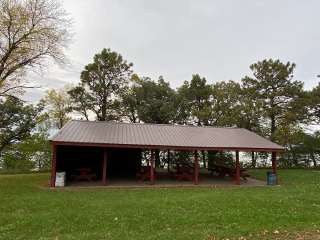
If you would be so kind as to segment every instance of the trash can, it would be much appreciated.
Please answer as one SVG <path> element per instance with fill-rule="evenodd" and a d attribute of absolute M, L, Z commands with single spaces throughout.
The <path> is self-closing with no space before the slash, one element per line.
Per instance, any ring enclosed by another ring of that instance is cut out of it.
<path fill-rule="evenodd" d="M 275 173 L 271 172 L 267 172 L 267 185 L 277 185 L 277 175 Z"/>
<path fill-rule="evenodd" d="M 66 172 L 58 172 L 56 173 L 56 177 L 55 186 L 58 187 L 63 187 L 65 186 L 66 178 Z"/>

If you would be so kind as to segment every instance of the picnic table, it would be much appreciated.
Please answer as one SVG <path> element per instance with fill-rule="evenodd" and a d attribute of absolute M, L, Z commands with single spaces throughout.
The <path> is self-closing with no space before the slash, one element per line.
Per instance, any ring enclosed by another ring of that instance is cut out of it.
<path fill-rule="evenodd" d="M 211 174 L 216 173 L 218 174 L 218 176 L 223 178 L 224 177 L 227 175 L 233 178 L 237 177 L 236 176 L 236 169 L 229 167 L 221 165 L 212 164 L 208 169 L 209 172 L 211 172 Z M 242 169 L 244 168 L 240 169 L 240 177 L 244 179 L 245 180 L 247 180 L 247 177 L 251 177 L 250 176 L 247 171 L 247 169 Z"/>
<path fill-rule="evenodd" d="M 188 180 L 193 181 L 194 179 L 194 169 L 192 168 L 187 166 L 183 166 L 183 167 L 178 166 L 177 169 L 177 171 L 175 175 L 176 179 L 181 181 L 182 180 Z"/>
<path fill-rule="evenodd" d="M 92 169 L 88 168 L 79 168 L 77 169 L 76 170 L 77 174 L 72 175 L 72 178 L 76 181 L 82 181 L 80 180 L 91 181 L 96 180 L 97 178 L 96 174 L 92 172 Z"/>
<path fill-rule="evenodd" d="M 146 180 L 150 180 L 151 171 L 150 166 L 142 166 L 140 169 L 140 171 L 136 173 L 136 177 L 142 182 Z M 157 174 L 155 170 L 154 171 L 154 179 L 158 178 L 157 177 Z"/>

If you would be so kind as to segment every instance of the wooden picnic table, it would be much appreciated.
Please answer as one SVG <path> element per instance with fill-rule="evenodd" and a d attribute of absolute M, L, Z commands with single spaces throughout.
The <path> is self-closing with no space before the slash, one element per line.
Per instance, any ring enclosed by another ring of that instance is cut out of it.
<path fill-rule="evenodd" d="M 178 166 L 177 168 L 177 172 L 175 173 L 175 177 L 176 179 L 181 181 L 182 180 L 186 180 L 193 181 L 194 179 L 194 169 L 188 166 L 184 166 L 182 167 Z"/>
<path fill-rule="evenodd" d="M 77 174 L 74 174 L 73 177 L 75 181 L 82 181 L 80 180 L 91 181 L 96 180 L 97 178 L 96 174 L 92 172 L 92 169 L 88 168 L 79 168 L 77 169 L 76 170 Z"/>
<path fill-rule="evenodd" d="M 208 169 L 211 173 L 212 175 L 215 171 L 219 176 L 220 177 L 224 177 L 227 175 L 233 178 L 237 177 L 236 176 L 236 169 L 229 167 L 220 165 L 212 164 Z M 244 179 L 245 180 L 247 180 L 247 177 L 251 177 L 250 176 L 247 171 L 247 169 L 242 169 L 244 168 L 240 169 L 240 177 Z"/>
<path fill-rule="evenodd" d="M 150 166 L 142 166 L 140 169 L 140 171 L 136 173 L 136 177 L 142 182 L 146 180 L 150 180 L 151 171 Z M 154 171 L 154 179 L 158 178 L 157 177 L 157 174 L 155 170 Z"/>

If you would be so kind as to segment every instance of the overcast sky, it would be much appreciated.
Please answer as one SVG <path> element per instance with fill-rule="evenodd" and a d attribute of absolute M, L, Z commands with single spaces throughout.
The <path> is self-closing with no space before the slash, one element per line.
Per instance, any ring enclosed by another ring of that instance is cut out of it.
<path fill-rule="evenodd" d="M 191 79 L 192 74 L 198 73 L 206 78 L 209 83 L 224 80 L 233 80 L 238 81 L 246 75 L 250 74 L 249 65 L 265 58 L 278 58 L 284 62 L 289 61 L 297 63 L 294 79 L 304 81 L 307 89 L 314 87 L 320 79 L 315 77 L 320 73 L 320 1 L 267 0 L 263 1 L 255 0 L 232 0 L 226 1 L 200 0 L 196 1 L 174 0 L 64 0 L 64 7 L 70 15 L 74 23 L 74 36 L 69 48 L 66 53 L 71 65 L 63 69 L 52 65 L 39 76 L 30 76 L 42 86 L 42 90 L 29 90 L 25 98 L 35 100 L 41 97 L 43 90 L 50 88 L 58 88 L 69 83 L 77 84 L 82 69 L 87 64 L 91 62 L 94 54 L 99 52 L 104 48 L 109 48 L 120 53 L 126 60 L 134 64 L 134 71 L 140 75 L 147 76 L 157 79 L 160 74 L 175 88 L 184 82 Z"/>

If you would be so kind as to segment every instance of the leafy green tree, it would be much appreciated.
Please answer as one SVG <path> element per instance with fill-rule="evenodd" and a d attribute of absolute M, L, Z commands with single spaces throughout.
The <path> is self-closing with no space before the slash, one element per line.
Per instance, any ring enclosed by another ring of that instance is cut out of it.
<path fill-rule="evenodd" d="M 310 110 L 309 112 L 311 119 L 317 123 L 320 123 L 320 82 L 317 87 L 316 87 L 311 91 L 309 95 L 309 99 L 308 106 Z"/>
<path fill-rule="evenodd" d="M 93 98 L 91 101 L 89 101 L 87 100 L 91 97 L 89 96 L 88 96 L 86 91 L 84 87 L 80 86 L 76 86 L 68 91 L 69 96 L 70 94 L 70 98 L 71 106 L 72 110 L 78 113 L 87 120 L 89 120 L 90 110 L 94 108 L 93 104 L 94 104 Z"/>
<path fill-rule="evenodd" d="M 293 81 L 293 73 L 295 66 L 295 64 L 288 62 L 284 64 L 278 60 L 266 60 L 260 61 L 251 65 L 250 68 L 253 73 L 253 77 L 246 77 L 241 80 L 244 88 L 252 97 L 254 101 L 260 103 L 263 116 L 265 118 L 269 121 L 269 135 L 272 140 L 276 139 L 274 136 L 280 124 L 286 124 L 298 121 L 301 114 L 302 107 L 297 104 L 303 93 L 303 83 L 298 81 Z"/>
<path fill-rule="evenodd" d="M 122 110 L 122 114 L 120 114 L 124 117 L 126 117 L 131 121 L 129 122 L 135 123 L 140 122 L 140 120 L 138 114 L 138 108 L 139 100 L 137 94 L 137 87 L 135 86 L 132 87 L 127 89 L 123 95 L 122 96 L 121 106 Z"/>
<path fill-rule="evenodd" d="M 301 152 L 304 152 L 306 155 L 307 164 L 309 165 L 311 163 L 309 163 L 311 160 L 313 167 L 317 167 L 320 161 L 320 132 L 316 132 L 312 134 L 304 134 L 302 138 L 302 143 L 303 143 L 301 147 Z"/>
<path fill-rule="evenodd" d="M 253 97 L 251 92 L 241 86 L 237 97 L 239 102 L 239 112 L 237 111 L 238 114 L 234 117 L 237 119 L 237 126 L 243 128 L 253 131 L 262 135 L 264 135 L 265 129 L 264 125 L 265 125 L 262 112 L 262 106 L 261 101 L 257 100 Z"/>
<path fill-rule="evenodd" d="M 212 92 L 211 86 L 207 83 L 206 79 L 201 77 L 197 74 L 194 74 L 190 82 L 186 81 L 184 83 L 178 90 L 179 107 L 178 111 L 179 115 L 179 121 L 183 123 L 191 123 L 195 124 L 199 126 L 204 125 L 208 125 L 211 117 L 212 110 L 211 106 L 210 99 Z"/>
<path fill-rule="evenodd" d="M 306 133 L 302 127 L 292 124 L 291 125 L 283 126 L 279 127 L 275 136 L 279 143 L 287 148 L 287 151 L 282 154 L 279 160 L 280 165 L 285 168 L 294 167 L 308 167 L 312 166 L 317 167 L 320 160 L 320 136 L 319 132 L 312 133 Z"/>
<path fill-rule="evenodd" d="M 133 63 L 128 63 L 123 59 L 121 55 L 108 49 L 103 49 L 100 53 L 95 55 L 92 63 L 88 64 L 82 72 L 81 75 L 81 81 L 79 85 L 69 91 L 73 104 L 73 108 L 78 111 L 87 119 L 92 112 L 95 115 L 97 120 L 102 121 L 110 120 L 119 118 L 119 102 L 120 96 L 124 93 L 128 83 L 128 81 L 132 73 L 131 68 Z"/>
<path fill-rule="evenodd" d="M 13 173 L 20 172 L 26 172 L 30 171 L 35 168 L 35 166 L 34 162 L 30 161 L 30 159 L 26 158 L 24 153 L 20 148 L 20 144 L 18 143 L 16 144 L 10 145 L 2 154 L 0 161 L 1 170 L 5 172 L 15 172 Z"/>
<path fill-rule="evenodd" d="M 48 131 L 42 131 L 34 133 L 29 137 L 21 142 L 14 143 L 4 150 L 3 154 L 1 164 L 2 169 L 6 171 L 19 171 L 42 170 L 46 170 L 50 169 L 51 165 L 50 156 L 51 153 L 50 146 L 48 139 Z"/>
<path fill-rule="evenodd" d="M 131 113 L 131 119 L 136 121 L 138 117 L 138 119 L 146 123 L 152 123 L 163 124 L 173 122 L 175 118 L 176 114 L 176 96 L 175 92 L 165 80 L 160 76 L 157 82 L 150 79 L 146 77 L 144 78 L 140 78 L 137 76 L 133 76 L 134 83 L 131 89 L 131 93 L 130 98 L 126 95 L 126 103 L 130 100 L 132 112 L 136 104 L 136 115 L 133 119 L 133 115 Z"/>
<path fill-rule="evenodd" d="M 9 97 L 5 99 L 0 99 L 0 134 L 0 157 L 2 152 L 6 147 L 10 145 L 21 141 L 29 137 L 32 130 L 33 130 L 37 123 L 36 119 L 39 113 L 42 109 L 39 107 L 35 107 L 31 105 L 26 105 L 20 100 L 14 97 Z"/>
<path fill-rule="evenodd" d="M 222 81 L 213 84 L 212 89 L 212 98 L 211 102 L 212 108 L 212 112 L 210 121 L 210 125 L 224 127 L 231 127 L 238 126 L 240 121 L 241 106 L 240 104 L 242 99 L 240 98 L 241 90 L 241 85 L 233 81 L 226 82 Z"/>
<path fill-rule="evenodd" d="M 5 96 L 14 94 L 18 91 L 28 87 L 23 80 L 23 76 L 31 69 L 35 69 L 44 66 L 48 63 L 47 59 L 53 59 L 61 63 L 65 61 L 64 50 L 70 38 L 69 32 L 71 25 L 66 13 L 61 6 L 60 1 L 52 0 L 0 0 L 0 96 Z"/>
<path fill-rule="evenodd" d="M 42 100 L 43 103 L 46 107 L 46 112 L 48 115 L 49 119 L 53 124 L 53 125 L 59 129 L 60 129 L 71 119 L 70 114 L 72 110 L 69 93 L 68 95 L 67 91 L 67 87 L 63 88 L 65 89 L 56 90 L 52 89 L 52 90 L 47 91 L 45 96 Z"/>

